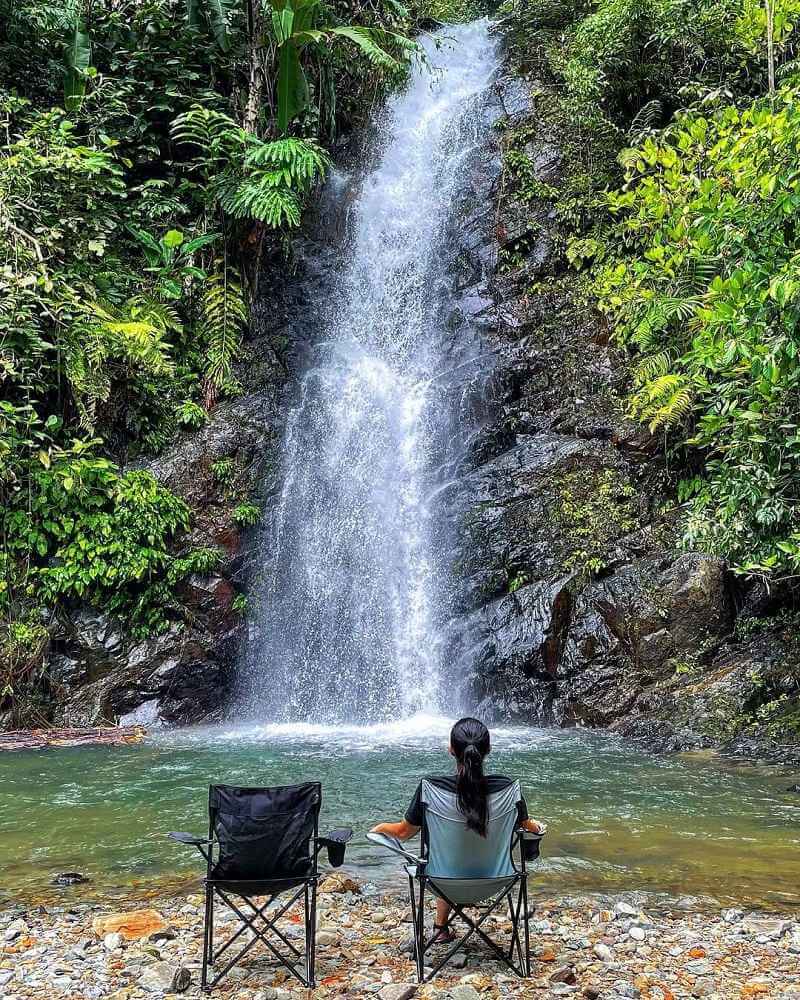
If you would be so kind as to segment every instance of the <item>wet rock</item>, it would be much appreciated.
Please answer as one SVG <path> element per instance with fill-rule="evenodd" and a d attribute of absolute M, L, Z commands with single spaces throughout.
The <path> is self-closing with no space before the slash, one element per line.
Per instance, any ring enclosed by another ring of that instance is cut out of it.
<path fill-rule="evenodd" d="M 51 880 L 51 884 L 58 886 L 69 886 L 73 885 L 84 884 L 90 881 L 83 874 L 76 872 L 66 872 L 55 875 Z"/>
<path fill-rule="evenodd" d="M 168 962 L 160 962 L 154 965 L 145 967 L 140 974 L 139 982 L 144 989 L 155 992 L 172 993 L 185 993 L 191 984 L 191 972 L 183 966 L 175 966 Z"/>

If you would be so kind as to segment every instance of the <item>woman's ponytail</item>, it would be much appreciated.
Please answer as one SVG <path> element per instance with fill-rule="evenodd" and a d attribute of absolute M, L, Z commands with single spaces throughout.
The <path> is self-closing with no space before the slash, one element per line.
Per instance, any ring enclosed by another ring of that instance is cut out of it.
<path fill-rule="evenodd" d="M 457 762 L 457 774 L 456 785 L 458 809 L 465 816 L 467 828 L 482 836 L 486 837 L 488 822 L 488 789 L 483 767 L 483 761 L 490 748 L 489 732 L 479 720 L 466 717 L 455 724 L 451 733 L 451 748 Z"/>

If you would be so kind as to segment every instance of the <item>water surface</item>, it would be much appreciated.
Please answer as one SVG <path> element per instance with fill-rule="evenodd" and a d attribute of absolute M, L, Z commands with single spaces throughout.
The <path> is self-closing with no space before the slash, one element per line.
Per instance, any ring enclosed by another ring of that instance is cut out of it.
<path fill-rule="evenodd" d="M 30 752 L 0 755 L 0 864 L 3 894 L 24 898 L 124 893 L 154 886 L 179 887 L 199 871 L 192 855 L 171 844 L 164 834 L 172 829 L 203 832 L 208 783 L 273 784 L 319 779 L 324 785 L 323 825 L 351 825 L 358 834 L 348 854 L 348 866 L 376 885 L 402 884 L 395 866 L 362 837 L 373 822 L 400 817 L 421 775 L 448 770 L 446 719 L 420 717 L 398 724 L 361 727 L 333 727 L 293 724 L 237 729 L 200 729 L 165 733 L 140 746 Z M 532 891 L 550 893 L 642 891 L 672 897 L 691 895 L 732 903 L 779 908 L 800 905 L 800 796 L 786 792 L 790 777 L 779 772 L 704 759 L 653 758 L 640 754 L 603 735 L 576 731 L 509 729 L 496 732 L 490 770 L 520 777 L 532 815 L 550 823 L 543 862 L 532 880 Z M 53 890 L 48 885 L 54 872 L 83 871 L 93 882 L 83 889 Z"/>

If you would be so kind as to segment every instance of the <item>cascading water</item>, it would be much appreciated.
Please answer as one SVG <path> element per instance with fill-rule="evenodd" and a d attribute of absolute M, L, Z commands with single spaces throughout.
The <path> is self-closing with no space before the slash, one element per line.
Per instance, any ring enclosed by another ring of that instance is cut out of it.
<path fill-rule="evenodd" d="M 299 402 L 288 421 L 284 445 L 284 484 L 269 533 L 270 570 L 261 595 L 261 640 L 247 671 L 240 713 L 264 719 L 325 722 L 385 720 L 438 709 L 438 634 L 445 612 L 448 569 L 441 532 L 429 500 L 441 480 L 442 442 L 453 437 L 446 424 L 453 418 L 437 375 L 453 363 L 442 313 L 454 267 L 445 229 L 484 122 L 478 110 L 497 63 L 487 21 L 443 29 L 423 42 L 427 59 L 414 70 L 407 88 L 390 102 L 378 121 L 384 142 L 374 155 L 374 166 L 363 179 L 353 212 L 352 235 L 331 295 L 315 361 L 301 383 Z"/>

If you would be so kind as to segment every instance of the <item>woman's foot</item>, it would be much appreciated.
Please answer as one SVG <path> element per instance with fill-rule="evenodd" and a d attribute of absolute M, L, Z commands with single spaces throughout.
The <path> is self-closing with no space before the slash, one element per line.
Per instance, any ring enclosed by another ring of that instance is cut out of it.
<path fill-rule="evenodd" d="M 435 933 L 431 943 L 434 944 L 442 944 L 451 943 L 456 940 L 456 935 L 453 933 L 448 924 L 440 924 L 434 923 L 433 928 Z"/>

